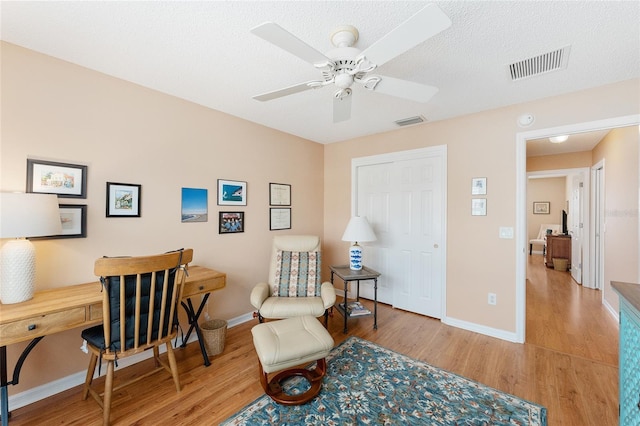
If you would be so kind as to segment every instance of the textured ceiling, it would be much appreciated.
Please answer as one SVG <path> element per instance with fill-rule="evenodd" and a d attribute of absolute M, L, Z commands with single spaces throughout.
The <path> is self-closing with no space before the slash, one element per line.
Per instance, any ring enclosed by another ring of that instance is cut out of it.
<path fill-rule="evenodd" d="M 395 129 L 395 120 L 423 114 L 430 122 L 640 77 L 640 1 L 616 2 L 456 1 L 436 3 L 453 22 L 450 28 L 381 66 L 378 73 L 438 87 L 440 91 L 425 105 L 354 87 L 351 120 L 335 124 L 332 120 L 332 87 L 299 93 L 265 103 L 251 99 L 254 95 L 319 78 L 319 72 L 310 65 L 250 33 L 250 29 L 266 21 L 274 21 L 323 53 L 333 48 L 328 36 L 338 25 L 356 25 L 361 35 L 356 47 L 364 49 L 425 6 L 429 2 L 399 1 L 374 2 L 366 1 L 318 1 L 258 2 L 241 1 L 177 2 L 10 2 L 2 1 L 0 36 L 3 40 L 261 124 L 317 142 L 328 143 Z M 571 46 L 568 68 L 514 83 L 508 77 L 507 64 L 567 46 Z"/>

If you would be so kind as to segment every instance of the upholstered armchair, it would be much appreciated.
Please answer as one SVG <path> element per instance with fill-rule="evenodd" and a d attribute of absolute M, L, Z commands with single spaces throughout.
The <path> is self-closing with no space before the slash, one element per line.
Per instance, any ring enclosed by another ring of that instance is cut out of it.
<path fill-rule="evenodd" d="M 321 282 L 321 245 L 319 236 L 307 235 L 286 235 L 274 237 L 270 259 L 269 275 L 267 281 L 258 283 L 251 292 L 250 302 L 257 310 L 256 315 L 261 323 L 265 318 L 272 319 L 279 319 L 309 315 L 316 317 L 324 316 L 326 327 L 328 319 L 329 309 L 334 305 L 336 297 L 334 288 L 330 282 Z"/>
<path fill-rule="evenodd" d="M 547 230 L 551 230 L 552 235 L 558 234 L 560 231 L 560 225 L 556 224 L 542 224 L 537 237 L 533 239 L 529 240 L 530 255 L 532 255 L 532 248 L 534 244 L 543 246 L 543 256 L 546 251 L 546 240 Z"/>

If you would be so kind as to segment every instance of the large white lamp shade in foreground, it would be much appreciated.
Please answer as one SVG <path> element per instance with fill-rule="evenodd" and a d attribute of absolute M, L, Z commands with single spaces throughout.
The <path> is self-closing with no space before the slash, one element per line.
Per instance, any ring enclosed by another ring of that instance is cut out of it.
<path fill-rule="evenodd" d="M 353 216 L 350 220 L 346 229 L 342 237 L 342 241 L 349 241 L 353 243 L 350 248 L 349 252 L 350 266 L 350 270 L 362 270 L 362 252 L 361 248 L 358 244 L 358 242 L 362 242 L 375 241 L 377 238 L 366 218 L 367 217 Z"/>
<path fill-rule="evenodd" d="M 57 196 L 49 194 L 17 193 L 0 193 L 0 238 L 12 238 L 3 244 L 0 254 L 0 302 L 4 304 L 18 303 L 31 299 L 34 292 L 35 268 L 35 247 L 27 238 L 31 237 L 59 235 L 61 231 L 61 223 Z"/>

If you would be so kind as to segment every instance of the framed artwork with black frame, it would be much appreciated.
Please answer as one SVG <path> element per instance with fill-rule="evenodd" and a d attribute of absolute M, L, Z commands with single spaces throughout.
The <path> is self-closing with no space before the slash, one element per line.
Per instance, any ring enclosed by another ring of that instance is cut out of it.
<path fill-rule="evenodd" d="M 27 159 L 27 192 L 32 193 L 56 194 L 60 198 L 86 198 L 87 180 L 87 166 L 65 163 Z"/>
<path fill-rule="evenodd" d="M 141 185 L 137 184 L 106 182 L 106 217 L 141 217 Z"/>
<path fill-rule="evenodd" d="M 31 239 L 51 239 L 74 238 L 86 238 L 87 234 L 87 205 L 63 204 L 59 204 L 60 213 L 60 217 L 62 228 L 61 234 L 49 236 L 30 238 Z"/>
<path fill-rule="evenodd" d="M 269 183 L 269 204 L 275 206 L 291 206 L 291 185 L 287 184 L 273 183 Z"/>
<path fill-rule="evenodd" d="M 291 229 L 291 208 L 270 208 L 270 230 L 280 230 Z"/>
<path fill-rule="evenodd" d="M 219 214 L 219 234 L 223 234 L 238 233 L 244 232 L 245 224 L 244 216 L 244 212 L 223 212 L 222 210 Z"/>

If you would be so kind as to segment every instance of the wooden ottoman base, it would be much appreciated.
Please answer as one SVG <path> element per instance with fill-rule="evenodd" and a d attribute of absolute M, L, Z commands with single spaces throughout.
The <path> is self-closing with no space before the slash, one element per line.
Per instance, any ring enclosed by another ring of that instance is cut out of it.
<path fill-rule="evenodd" d="M 266 394 L 279 404 L 288 405 L 300 405 L 309 402 L 320 392 L 323 379 L 327 370 L 327 364 L 326 359 L 334 345 L 334 341 L 330 334 L 314 316 L 303 316 L 268 322 L 257 325 L 252 328 L 253 339 L 259 362 L 259 368 L 260 382 Z M 301 394 L 294 395 L 285 393 L 282 385 L 284 380 L 294 376 L 299 376 L 307 381 L 310 388 Z M 316 364 L 314 369 L 301 368 L 313 362 Z"/>
<path fill-rule="evenodd" d="M 320 391 L 323 378 L 326 372 L 326 360 L 323 358 L 316 361 L 316 369 L 310 370 L 303 368 L 296 368 L 281 371 L 269 380 L 268 373 L 264 372 L 261 364 L 259 362 L 260 378 L 261 384 L 265 391 L 265 393 L 278 403 L 289 406 L 305 404 L 315 397 Z M 281 385 L 281 381 L 294 376 L 302 376 L 309 382 L 310 387 L 306 392 L 296 395 L 289 395 L 284 392 Z"/>

